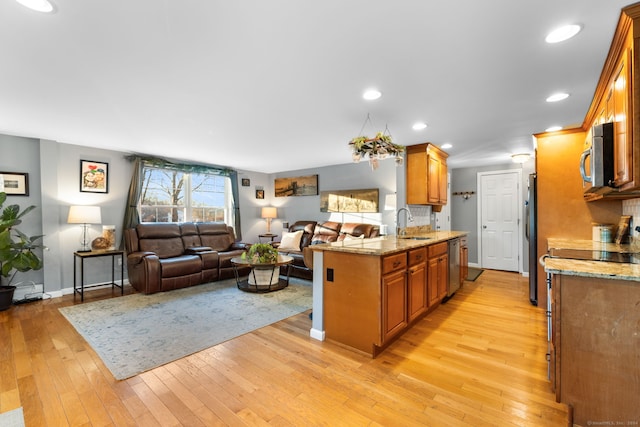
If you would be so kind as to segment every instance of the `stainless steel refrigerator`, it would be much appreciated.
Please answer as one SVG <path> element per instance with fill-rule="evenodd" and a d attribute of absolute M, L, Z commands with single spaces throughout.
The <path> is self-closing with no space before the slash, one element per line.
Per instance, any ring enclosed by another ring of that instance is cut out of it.
<path fill-rule="evenodd" d="M 528 242 L 529 254 L 529 292 L 531 305 L 538 306 L 537 289 L 538 276 L 537 242 L 537 174 L 529 174 L 528 187 L 528 196 L 525 205 L 526 227 L 525 231 Z"/>

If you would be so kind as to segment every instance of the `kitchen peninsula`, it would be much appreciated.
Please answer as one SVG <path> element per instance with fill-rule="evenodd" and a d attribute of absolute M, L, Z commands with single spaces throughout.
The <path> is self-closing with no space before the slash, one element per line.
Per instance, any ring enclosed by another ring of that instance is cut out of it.
<path fill-rule="evenodd" d="M 313 313 L 311 337 L 321 340 L 327 339 L 338 342 L 375 357 L 383 349 L 416 321 L 438 306 L 449 294 L 449 244 L 466 238 L 467 232 L 452 231 L 428 232 L 418 231 L 402 237 L 388 236 L 369 239 L 356 239 L 317 245 L 312 245 L 314 265 L 313 274 Z M 463 265 L 456 268 L 466 269 L 466 257 L 462 256 Z M 452 245 L 455 250 L 460 251 L 460 246 Z M 464 277 L 458 276 L 457 280 L 462 281 Z"/>
<path fill-rule="evenodd" d="M 548 249 L 567 249 L 576 252 L 585 251 L 592 254 L 595 259 L 625 259 L 629 262 L 592 261 L 557 257 L 551 257 L 544 260 L 545 271 L 551 275 L 550 299 L 552 303 L 550 313 L 550 378 L 557 400 L 572 407 L 573 423 L 582 425 L 640 425 L 640 321 L 640 265 L 632 246 L 570 239 L 548 239 Z"/>

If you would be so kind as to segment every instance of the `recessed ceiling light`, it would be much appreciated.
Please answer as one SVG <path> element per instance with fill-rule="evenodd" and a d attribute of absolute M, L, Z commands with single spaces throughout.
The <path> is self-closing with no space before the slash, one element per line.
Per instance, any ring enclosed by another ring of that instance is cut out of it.
<path fill-rule="evenodd" d="M 511 157 L 513 162 L 516 163 L 522 164 L 528 161 L 531 157 L 529 153 L 519 153 L 517 154 L 512 154 Z"/>
<path fill-rule="evenodd" d="M 423 122 L 416 122 L 412 127 L 413 129 L 417 131 L 418 130 L 422 130 L 426 128 L 427 128 L 427 124 Z"/>
<path fill-rule="evenodd" d="M 53 5 L 47 0 L 15 0 L 20 4 L 32 10 L 45 13 L 53 12 Z"/>
<path fill-rule="evenodd" d="M 557 131 L 562 129 L 562 126 L 552 126 L 546 129 L 545 128 L 545 132 L 552 132 Z"/>
<path fill-rule="evenodd" d="M 572 24 L 570 25 L 566 25 L 562 27 L 556 29 L 549 33 L 545 39 L 546 43 L 556 43 L 564 41 L 573 37 L 581 31 L 581 26 L 576 24 Z"/>
<path fill-rule="evenodd" d="M 569 94 L 565 93 L 556 93 L 546 98 L 546 102 L 557 102 L 565 99 L 569 97 Z"/>
<path fill-rule="evenodd" d="M 447 149 L 452 148 L 452 144 L 448 143 L 446 143 L 442 145 L 441 148 L 443 149 Z"/>
<path fill-rule="evenodd" d="M 379 90 L 375 89 L 369 89 L 364 92 L 363 97 L 366 100 L 375 100 L 381 97 L 382 93 Z"/>

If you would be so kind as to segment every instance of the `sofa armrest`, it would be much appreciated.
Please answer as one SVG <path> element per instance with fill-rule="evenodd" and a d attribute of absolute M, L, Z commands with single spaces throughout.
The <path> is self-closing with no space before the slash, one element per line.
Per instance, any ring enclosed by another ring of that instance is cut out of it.
<path fill-rule="evenodd" d="M 305 265 L 309 270 L 313 270 L 313 250 L 308 246 L 303 248 L 303 260 Z"/>
<path fill-rule="evenodd" d="M 211 247 L 203 246 L 201 247 L 192 247 L 186 248 L 185 253 L 188 254 L 198 254 L 202 253 L 213 252 L 213 250 Z"/>
<path fill-rule="evenodd" d="M 153 252 L 135 252 L 127 255 L 127 266 L 129 281 L 134 288 L 142 293 L 149 294 L 161 291 L 161 270 L 159 257 Z"/>
<path fill-rule="evenodd" d="M 138 264 L 143 261 L 145 257 L 157 257 L 156 253 L 152 252 L 144 251 L 140 251 L 138 252 L 134 252 L 127 255 L 127 260 L 128 264 L 134 264 L 132 265 Z"/>
<path fill-rule="evenodd" d="M 238 242 L 234 242 L 230 247 L 228 250 L 228 251 L 239 250 L 245 250 L 245 251 L 249 249 L 251 245 L 250 243 Z"/>

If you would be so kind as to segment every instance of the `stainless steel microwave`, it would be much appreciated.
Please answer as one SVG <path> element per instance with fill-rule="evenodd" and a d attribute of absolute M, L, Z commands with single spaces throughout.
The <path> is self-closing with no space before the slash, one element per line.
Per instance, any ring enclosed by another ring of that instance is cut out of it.
<path fill-rule="evenodd" d="M 592 127 L 591 136 L 586 143 L 586 148 L 581 155 L 580 164 L 580 172 L 585 190 L 585 192 L 594 192 L 603 187 L 613 187 L 615 178 L 614 167 L 614 123 L 605 123 Z"/>

